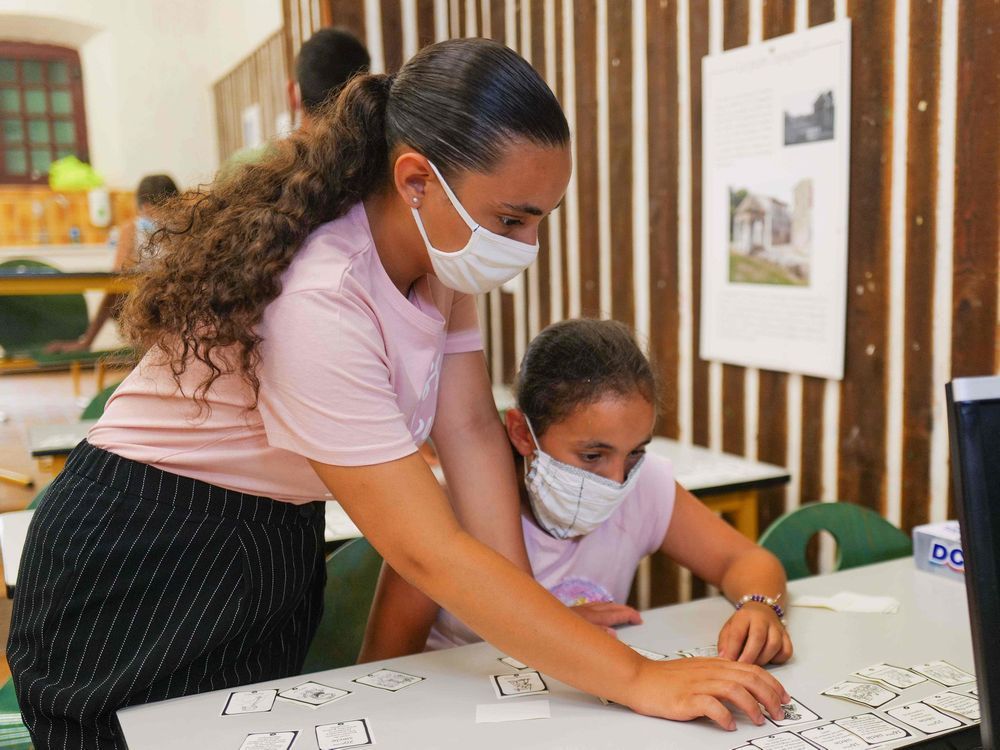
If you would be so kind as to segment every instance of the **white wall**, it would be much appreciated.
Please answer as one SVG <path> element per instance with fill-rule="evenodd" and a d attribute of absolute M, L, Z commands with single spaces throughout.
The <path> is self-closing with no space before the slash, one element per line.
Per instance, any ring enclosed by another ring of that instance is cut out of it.
<path fill-rule="evenodd" d="M 281 27 L 281 0 L 0 0 L 0 39 L 58 44 L 79 49 L 83 74 L 91 161 L 111 187 L 134 188 L 142 174 L 167 171 L 185 186 L 210 179 L 218 165 L 212 84 Z"/>

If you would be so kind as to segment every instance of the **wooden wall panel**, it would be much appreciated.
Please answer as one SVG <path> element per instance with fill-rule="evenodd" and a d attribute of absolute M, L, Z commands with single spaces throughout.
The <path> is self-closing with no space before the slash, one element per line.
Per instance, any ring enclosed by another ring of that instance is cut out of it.
<path fill-rule="evenodd" d="M 656 433 L 676 438 L 679 432 L 679 395 L 676 375 L 679 365 L 679 331 L 680 295 L 677 246 L 678 228 L 678 122 L 674 104 L 678 94 L 677 47 L 677 10 L 675 2 L 662 3 L 657 0 L 647 0 L 645 5 L 647 70 L 648 132 L 657 134 L 648 144 L 649 240 L 650 357 L 660 377 L 661 387 L 660 415 Z"/>
<path fill-rule="evenodd" d="M 692 279 L 690 292 L 692 301 L 691 309 L 694 356 L 690 365 L 692 386 L 691 407 L 692 412 L 691 441 L 697 445 L 708 446 L 710 442 L 710 422 L 709 365 L 700 355 L 702 224 L 702 201 L 701 192 L 702 170 L 702 59 L 709 52 L 709 0 L 693 0 L 689 7 L 688 41 L 689 49 L 690 132 L 690 154 L 691 166 L 690 187 L 691 223 Z"/>
<path fill-rule="evenodd" d="M 860 1 L 848 6 L 852 21 L 852 76 L 848 269 L 848 297 L 845 369 L 840 412 L 840 450 L 839 498 L 883 512 L 885 503 L 886 451 L 889 249 L 889 212 L 891 173 L 892 138 L 893 72 L 893 5 Z"/>
<path fill-rule="evenodd" d="M 576 154 L 575 166 L 578 188 L 579 253 L 580 263 L 581 314 L 586 317 L 600 317 L 599 207 L 598 198 L 599 189 L 597 155 L 598 151 L 597 76 L 596 67 L 598 38 L 596 0 L 574 0 L 574 40 L 576 116 L 575 150 Z"/>

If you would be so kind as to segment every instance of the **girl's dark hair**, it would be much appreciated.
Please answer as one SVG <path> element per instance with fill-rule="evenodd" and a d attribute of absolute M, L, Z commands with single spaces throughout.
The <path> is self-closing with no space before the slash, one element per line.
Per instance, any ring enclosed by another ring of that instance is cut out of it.
<path fill-rule="evenodd" d="M 570 140 L 567 122 L 556 98 L 534 68 L 509 48 L 486 39 L 454 39 L 423 48 L 394 76 L 368 74 L 354 77 L 337 98 L 320 109 L 310 126 L 273 145 L 266 160 L 245 166 L 208 187 L 190 191 L 169 202 L 159 214 L 161 229 L 152 237 L 158 252 L 127 301 L 123 316 L 126 332 L 139 349 L 160 348 L 179 388 L 181 375 L 195 359 L 208 369 L 193 395 L 204 406 L 209 387 L 225 372 L 241 374 L 253 394 L 249 406 L 255 406 L 259 383 L 256 373 L 261 339 L 256 330 L 266 307 L 281 292 L 281 277 L 308 235 L 320 225 L 344 215 L 351 206 L 390 185 L 390 154 L 402 143 L 431 159 L 446 176 L 465 170 L 489 173 L 512 143 L 521 140 L 544 146 L 562 146 Z"/>
<path fill-rule="evenodd" d="M 565 418 L 577 407 L 592 403 L 610 394 L 627 396 L 638 392 L 652 404 L 656 404 L 656 379 L 650 363 L 640 349 L 631 330 L 624 324 L 612 320 L 572 319 L 550 325 L 531 341 L 522 360 L 514 385 L 517 404 L 530 421 L 538 438 L 553 424 Z"/>

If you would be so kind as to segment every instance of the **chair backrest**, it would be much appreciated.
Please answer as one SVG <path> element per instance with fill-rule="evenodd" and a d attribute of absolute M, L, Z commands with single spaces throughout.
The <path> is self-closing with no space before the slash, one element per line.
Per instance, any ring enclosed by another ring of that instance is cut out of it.
<path fill-rule="evenodd" d="M 105 388 L 101 391 L 90 401 L 81 414 L 80 420 L 97 419 L 101 417 L 108 401 L 116 389 L 121 383 L 119 382 Z"/>
<path fill-rule="evenodd" d="M 85 332 L 89 322 L 85 299 L 82 294 L 57 295 L 0 296 L 0 343 L 8 357 L 15 355 L 56 340 L 68 340 L 77 338 Z M 0 263 L 0 270 L 30 273 L 59 273 L 58 269 L 39 261 L 28 259 L 15 259 Z"/>
<path fill-rule="evenodd" d="M 34 497 L 26 508 L 26 510 L 33 510 L 37 509 L 39 505 L 46 495 L 51 485 L 51 481 L 43 487 Z"/>
<path fill-rule="evenodd" d="M 362 644 L 369 613 L 380 571 L 382 559 L 366 539 L 358 537 L 336 549 L 327 562 L 327 580 L 324 599 L 324 612 L 303 667 L 304 673 L 326 670 L 355 664 Z"/>
<path fill-rule="evenodd" d="M 806 560 L 806 551 L 809 540 L 818 532 L 825 531 L 831 534 L 837 542 L 838 550 L 835 571 L 906 556 L 912 554 L 912 542 L 909 536 L 870 509 L 847 502 L 823 502 L 807 504 L 782 516 L 773 522 L 760 538 L 759 543 L 778 557 L 784 567 L 789 581 L 812 575 Z"/>

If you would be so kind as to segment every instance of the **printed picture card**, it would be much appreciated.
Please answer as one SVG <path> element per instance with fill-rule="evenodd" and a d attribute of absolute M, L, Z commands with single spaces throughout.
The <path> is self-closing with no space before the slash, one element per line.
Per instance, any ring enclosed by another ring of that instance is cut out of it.
<path fill-rule="evenodd" d="M 221 715 L 236 715 L 271 711 L 278 691 L 274 689 L 263 690 L 241 691 L 230 693 Z"/>
<path fill-rule="evenodd" d="M 870 713 L 839 719 L 834 722 L 839 726 L 855 734 L 870 744 L 877 744 L 905 738 L 911 735 L 907 731 L 887 721 L 878 715 Z"/>
<path fill-rule="evenodd" d="M 316 708 L 333 702 L 352 694 L 348 691 L 310 681 L 279 692 L 278 697 L 283 700 Z"/>
<path fill-rule="evenodd" d="M 963 726 L 962 722 L 941 712 L 934 708 L 921 702 L 918 702 L 887 710 L 886 713 L 893 718 L 926 734 L 934 734 Z"/>
<path fill-rule="evenodd" d="M 424 680 L 426 678 L 386 669 L 381 669 L 364 676 L 354 679 L 353 682 L 393 692 L 406 688 Z"/>
<path fill-rule="evenodd" d="M 973 721 L 979 721 L 981 717 L 980 703 L 976 696 L 960 694 L 950 691 L 945 691 L 922 699 L 922 702 L 940 710 L 966 718 Z"/>
<path fill-rule="evenodd" d="M 885 663 L 880 663 L 858 670 L 855 674 L 866 679 L 878 681 L 892 688 L 905 689 L 927 681 L 927 678 L 910 670 Z"/>
<path fill-rule="evenodd" d="M 807 723 L 819 720 L 822 718 L 810 709 L 793 697 L 789 703 L 781 705 L 784 711 L 784 718 L 779 720 L 772 718 L 765 709 L 764 714 L 770 722 L 776 726 L 782 727 Z"/>
<path fill-rule="evenodd" d="M 540 674 L 536 671 L 526 671 L 517 674 L 495 675 L 490 676 L 491 683 L 498 698 L 505 698 L 544 694 L 548 693 L 548 688 Z"/>
<path fill-rule="evenodd" d="M 833 723 L 829 723 L 814 728 L 798 731 L 799 736 L 811 742 L 823 750 L 861 750 L 868 747 L 868 743 L 853 733 Z"/>
<path fill-rule="evenodd" d="M 283 732 L 261 733 L 249 734 L 241 745 L 239 750 L 288 750 L 292 745 L 298 733 L 297 731 L 281 731 Z"/>
<path fill-rule="evenodd" d="M 898 697 L 898 693 L 876 684 L 855 682 L 846 680 L 837 683 L 826 690 L 822 694 L 847 700 L 874 708 L 879 707 Z"/>
<path fill-rule="evenodd" d="M 927 677 L 947 687 L 952 687 L 975 681 L 975 675 L 964 671 L 945 661 L 939 660 L 909 667 L 911 670 Z"/>
<path fill-rule="evenodd" d="M 374 745 L 374 741 L 366 718 L 358 719 L 315 726 L 315 731 L 319 750 L 340 750 L 346 748 L 353 748 Z"/>

